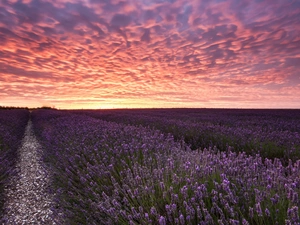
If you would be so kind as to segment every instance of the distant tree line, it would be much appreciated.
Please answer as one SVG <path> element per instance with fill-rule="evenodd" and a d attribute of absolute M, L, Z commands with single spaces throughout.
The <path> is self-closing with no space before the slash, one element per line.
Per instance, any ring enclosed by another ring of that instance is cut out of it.
<path fill-rule="evenodd" d="M 9 106 L 0 106 L 0 109 L 4 109 L 8 110 L 15 109 L 24 109 L 28 110 L 41 109 L 49 109 L 56 110 L 56 109 L 55 107 L 45 106 L 33 108 L 25 107 Z"/>

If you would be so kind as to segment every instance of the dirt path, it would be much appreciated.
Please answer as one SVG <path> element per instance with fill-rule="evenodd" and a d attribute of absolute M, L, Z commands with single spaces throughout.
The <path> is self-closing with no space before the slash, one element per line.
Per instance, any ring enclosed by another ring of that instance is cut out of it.
<path fill-rule="evenodd" d="M 47 188 L 49 184 L 49 174 L 41 164 L 40 152 L 41 148 L 33 132 L 31 120 L 29 121 L 25 131 L 25 135 L 22 141 L 22 145 L 19 151 L 19 159 L 17 166 L 18 175 L 11 178 L 9 185 L 5 189 L 6 197 L 7 201 L 4 206 L 5 212 L 4 216 L 5 220 L 4 224 L 14 225 L 15 224 L 56 224 L 51 217 L 52 213 L 51 206 L 53 206 L 51 197 L 47 193 Z"/>

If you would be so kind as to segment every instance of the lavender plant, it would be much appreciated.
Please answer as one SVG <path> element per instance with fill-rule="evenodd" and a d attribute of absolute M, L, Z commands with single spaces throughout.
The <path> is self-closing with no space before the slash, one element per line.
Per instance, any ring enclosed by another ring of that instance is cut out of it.
<path fill-rule="evenodd" d="M 0 222 L 3 208 L 4 198 L 3 191 L 4 187 L 7 183 L 9 177 L 15 173 L 14 166 L 18 157 L 17 149 L 20 145 L 25 129 L 27 123 L 29 118 L 29 111 L 24 109 L 0 109 Z"/>
<path fill-rule="evenodd" d="M 258 154 L 251 156 L 247 155 L 243 152 L 232 152 L 230 148 L 222 152 L 215 148 L 192 150 L 182 141 L 175 141 L 173 136 L 161 133 L 160 131 L 140 126 L 131 126 L 118 123 L 108 122 L 81 115 L 73 115 L 69 112 L 39 110 L 33 113 L 34 128 L 45 148 L 44 160 L 50 165 L 54 173 L 53 190 L 56 194 L 56 200 L 59 206 L 56 211 L 65 215 L 68 224 L 221 224 L 299 224 L 300 160 L 291 161 L 284 167 L 279 159 L 264 159 Z"/>

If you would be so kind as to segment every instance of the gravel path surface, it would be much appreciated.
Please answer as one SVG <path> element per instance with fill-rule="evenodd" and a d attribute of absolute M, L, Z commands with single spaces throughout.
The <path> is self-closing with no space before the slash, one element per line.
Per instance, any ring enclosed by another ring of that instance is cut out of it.
<path fill-rule="evenodd" d="M 62 224 L 53 221 L 51 207 L 53 207 L 52 199 L 47 190 L 48 184 L 49 186 L 50 175 L 41 164 L 41 158 L 40 154 L 41 148 L 32 130 L 32 122 L 29 121 L 25 131 L 25 135 L 22 141 L 22 145 L 19 151 L 19 160 L 17 167 L 18 175 L 11 178 L 10 183 L 6 186 L 5 191 L 7 200 L 4 206 L 5 212 L 4 218 L 5 220 L 4 225 L 9 224 L 9 225 L 18 224 Z"/>

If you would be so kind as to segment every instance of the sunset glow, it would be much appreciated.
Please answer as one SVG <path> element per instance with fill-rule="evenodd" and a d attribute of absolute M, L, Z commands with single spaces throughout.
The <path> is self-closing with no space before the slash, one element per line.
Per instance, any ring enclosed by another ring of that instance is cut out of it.
<path fill-rule="evenodd" d="M 300 108 L 300 0 L 294 0 L 105 0 L 1 0 L 0 5 L 0 106 L 26 106 L 30 107 L 51 106 L 59 108 L 101 108 L 194 107 L 239 108 Z"/>

